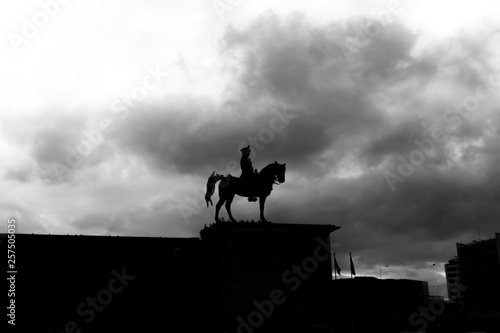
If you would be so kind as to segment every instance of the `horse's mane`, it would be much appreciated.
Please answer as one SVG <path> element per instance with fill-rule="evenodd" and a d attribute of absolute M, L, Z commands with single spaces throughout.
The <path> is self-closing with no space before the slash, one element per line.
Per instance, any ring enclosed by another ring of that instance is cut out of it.
<path fill-rule="evenodd" d="M 259 174 L 263 176 L 267 176 L 274 179 L 275 171 L 276 167 L 277 167 L 280 165 L 276 163 L 271 163 L 269 164 L 260 170 Z"/>
<path fill-rule="evenodd" d="M 271 163 L 269 164 L 263 168 L 261 169 L 260 173 L 266 173 L 271 172 L 274 167 L 278 165 L 279 164 L 273 163 Z"/>

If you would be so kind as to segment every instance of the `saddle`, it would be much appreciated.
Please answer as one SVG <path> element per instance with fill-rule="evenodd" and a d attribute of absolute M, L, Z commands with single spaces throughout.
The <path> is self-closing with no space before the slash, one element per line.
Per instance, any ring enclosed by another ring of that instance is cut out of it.
<path fill-rule="evenodd" d="M 258 173 L 256 169 L 255 169 L 253 173 L 242 174 L 240 177 L 240 181 L 242 182 L 242 185 L 247 191 L 252 192 L 257 192 L 258 188 Z M 255 201 L 258 199 L 251 197 L 249 197 L 249 201 Z"/>

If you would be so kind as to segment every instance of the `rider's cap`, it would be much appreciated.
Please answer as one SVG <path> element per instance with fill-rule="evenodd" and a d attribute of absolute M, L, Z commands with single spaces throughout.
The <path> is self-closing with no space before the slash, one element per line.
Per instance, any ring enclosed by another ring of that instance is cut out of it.
<path fill-rule="evenodd" d="M 241 149 L 240 151 L 241 151 L 243 155 L 249 154 L 251 150 L 250 147 L 250 145 L 248 145 L 248 146 Z"/>

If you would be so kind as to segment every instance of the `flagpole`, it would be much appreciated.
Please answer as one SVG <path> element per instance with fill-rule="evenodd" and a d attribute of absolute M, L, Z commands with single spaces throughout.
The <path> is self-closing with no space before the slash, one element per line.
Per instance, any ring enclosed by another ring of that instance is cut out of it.
<path fill-rule="evenodd" d="M 336 263 L 337 265 L 336 261 L 335 252 L 334 254 L 334 267 L 335 265 L 334 269 L 335 275 L 335 280 L 337 280 L 337 274 Z"/>
<path fill-rule="evenodd" d="M 353 278 L 352 275 L 352 259 L 351 252 L 349 253 L 350 255 L 351 268 L 350 270 L 351 280 Z"/>

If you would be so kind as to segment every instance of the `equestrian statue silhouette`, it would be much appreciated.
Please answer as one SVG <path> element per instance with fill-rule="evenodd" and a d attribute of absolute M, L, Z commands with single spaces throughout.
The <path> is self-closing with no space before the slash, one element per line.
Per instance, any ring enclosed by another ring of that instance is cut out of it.
<path fill-rule="evenodd" d="M 260 221 L 267 222 L 264 216 L 264 207 L 267 196 L 269 196 L 273 189 L 273 184 L 280 184 L 285 182 L 285 176 L 286 164 L 272 163 L 263 168 L 260 172 L 253 169 L 252 163 L 250 157 L 250 146 L 241 149 L 242 156 L 240 162 L 242 173 L 240 177 L 235 177 L 229 174 L 226 176 L 213 172 L 209 177 L 206 185 L 207 189 L 205 196 L 207 207 L 209 207 L 209 203 L 213 206 L 211 198 L 215 190 L 216 183 L 220 181 L 219 186 L 219 200 L 216 205 L 215 220 L 219 221 L 219 210 L 225 202 L 225 204 L 230 220 L 234 222 L 236 221 L 232 215 L 231 210 L 231 204 L 235 195 L 247 197 L 249 202 L 253 202 L 259 199 L 260 213 Z"/>

